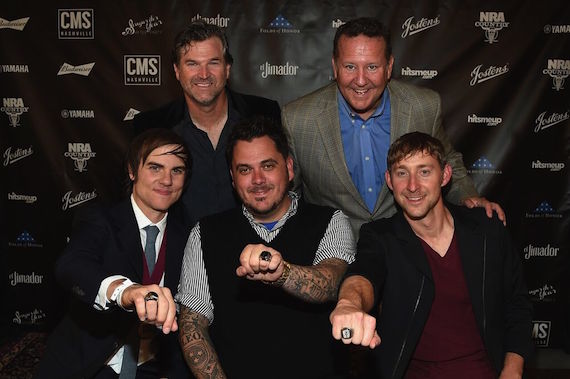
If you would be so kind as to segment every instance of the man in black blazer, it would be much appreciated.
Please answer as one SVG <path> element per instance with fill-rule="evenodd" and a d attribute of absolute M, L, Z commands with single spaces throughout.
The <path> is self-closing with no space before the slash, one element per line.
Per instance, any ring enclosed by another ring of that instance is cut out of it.
<path fill-rule="evenodd" d="M 177 340 L 176 308 L 173 299 L 179 281 L 182 258 L 190 227 L 181 208 L 175 204 L 182 194 L 188 175 L 191 158 L 181 137 L 167 129 L 151 129 L 137 136 L 132 142 L 127 158 L 127 166 L 132 190 L 129 198 L 110 208 L 100 207 L 86 210 L 76 221 L 70 242 L 56 264 L 56 278 L 63 287 L 72 293 L 69 310 L 50 337 L 46 351 L 36 374 L 36 378 L 118 378 L 127 378 L 130 370 L 130 377 L 159 378 L 188 378 L 190 374 L 184 362 Z M 156 240 L 152 236 L 145 231 L 149 227 L 157 231 Z M 147 254 L 152 251 L 153 258 Z"/>
<path fill-rule="evenodd" d="M 183 91 L 183 97 L 154 110 L 141 113 L 135 116 L 133 123 L 135 134 L 155 125 L 171 128 L 184 138 L 193 158 L 192 175 L 188 188 L 182 198 L 187 213 L 192 221 L 196 221 L 204 216 L 230 209 L 238 205 L 239 201 L 233 191 L 228 167 L 225 157 L 227 140 L 232 127 L 237 121 L 255 115 L 262 115 L 280 121 L 280 109 L 277 102 L 266 98 L 238 93 L 228 88 L 228 81 L 233 60 L 229 51 L 228 42 L 222 29 L 199 20 L 192 23 L 176 36 L 172 53 L 172 58 L 174 71 Z"/>

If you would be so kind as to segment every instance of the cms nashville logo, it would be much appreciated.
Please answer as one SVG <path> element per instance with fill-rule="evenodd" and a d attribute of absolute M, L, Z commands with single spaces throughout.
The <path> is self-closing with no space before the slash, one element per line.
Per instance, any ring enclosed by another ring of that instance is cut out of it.
<path fill-rule="evenodd" d="M 509 22 L 506 22 L 504 12 L 497 12 L 481 11 L 479 16 L 479 20 L 475 22 L 475 26 L 481 28 L 485 33 L 485 42 L 492 44 L 498 42 L 498 37 L 499 31 L 509 26 Z"/>
<path fill-rule="evenodd" d="M 543 71 L 543 75 L 548 75 L 552 78 L 553 84 L 552 89 L 559 91 L 564 88 L 564 84 L 565 80 L 570 74 L 570 60 L 556 59 L 548 59 L 547 66 Z"/>
<path fill-rule="evenodd" d="M 94 39 L 94 9 L 58 9 L 58 39 Z"/>
<path fill-rule="evenodd" d="M 159 86 L 161 85 L 161 55 L 124 55 L 124 85 L 136 85 Z"/>

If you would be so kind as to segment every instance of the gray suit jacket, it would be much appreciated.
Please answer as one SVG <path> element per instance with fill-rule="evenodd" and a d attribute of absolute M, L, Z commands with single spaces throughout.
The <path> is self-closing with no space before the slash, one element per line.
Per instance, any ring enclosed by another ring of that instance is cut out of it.
<path fill-rule="evenodd" d="M 360 227 L 363 223 L 392 216 L 396 211 L 392 193 L 385 184 L 382 188 L 372 214 L 368 209 L 353 182 L 346 165 L 340 131 L 340 125 L 337 98 L 337 86 L 334 82 L 284 106 L 282 110 L 282 122 L 288 131 L 295 161 L 296 184 L 302 183 L 303 196 L 307 202 L 329 206 L 343 211 L 350 219 L 355 236 L 358 237 Z M 442 126 L 441 115 L 441 100 L 437 93 L 429 89 L 418 87 L 395 80 L 391 80 L 387 88 L 390 94 L 391 110 L 391 143 L 402 135 L 412 131 L 423 131 L 441 140 L 445 148 L 447 161 L 453 169 L 453 180 L 446 197 L 448 201 L 458 204 L 466 197 L 479 196 L 463 164 L 462 155 L 454 150 Z"/>

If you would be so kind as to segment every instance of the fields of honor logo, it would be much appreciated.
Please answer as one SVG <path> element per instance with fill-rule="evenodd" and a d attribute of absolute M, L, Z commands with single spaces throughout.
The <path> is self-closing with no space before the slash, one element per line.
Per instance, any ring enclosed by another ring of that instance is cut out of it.
<path fill-rule="evenodd" d="M 485 42 L 492 44 L 498 42 L 498 32 L 504 28 L 508 28 L 510 22 L 506 22 L 505 19 L 504 12 L 487 12 L 481 11 L 479 17 L 479 21 L 475 21 L 475 26 L 481 28 L 485 33 Z"/>
<path fill-rule="evenodd" d="M 0 110 L 8 115 L 9 121 L 10 126 L 15 127 L 20 126 L 20 117 L 23 113 L 27 113 L 29 111 L 29 107 L 26 107 L 22 98 L 3 98 L 2 103 L 2 107 Z"/>
<path fill-rule="evenodd" d="M 542 287 L 534 289 L 528 291 L 532 301 L 542 301 L 551 302 L 556 300 L 555 296 L 557 292 L 553 286 L 549 284 L 544 284 Z"/>
<path fill-rule="evenodd" d="M 73 193 L 72 191 L 69 191 L 64 194 L 62 198 L 62 210 L 65 211 L 72 208 L 97 198 L 97 194 L 95 190 L 89 192 L 85 192 L 81 191 L 77 193 Z"/>
<path fill-rule="evenodd" d="M 560 250 L 559 247 L 552 246 L 548 244 L 544 246 L 535 246 L 531 244 L 525 246 L 523 250 L 524 254 L 524 259 L 527 260 L 537 257 L 547 257 L 545 258 L 557 257 Z"/>
<path fill-rule="evenodd" d="M 336 29 L 340 27 L 342 25 L 346 23 L 340 19 L 336 18 L 338 19 L 332 21 L 332 28 Z"/>
<path fill-rule="evenodd" d="M 553 34 L 570 33 L 570 24 L 568 25 L 552 25 L 548 24 L 544 26 L 544 33 L 547 34 Z"/>
<path fill-rule="evenodd" d="M 415 77 L 420 77 L 423 79 L 431 79 L 438 75 L 438 71 L 436 70 L 430 70 L 412 69 L 408 67 L 401 69 L 401 74 L 402 76 Z"/>
<path fill-rule="evenodd" d="M 407 37 L 426 30 L 436 26 L 441 23 L 439 15 L 432 19 L 426 18 L 422 18 L 419 20 L 414 20 L 413 16 L 409 17 L 403 24 L 402 27 L 403 31 L 401 35 L 402 39 Z"/>
<path fill-rule="evenodd" d="M 95 118 L 94 111 L 92 110 L 85 110 L 63 109 L 60 113 L 62 118 L 67 119 L 69 118 L 74 119 L 91 119 Z"/>
<path fill-rule="evenodd" d="M 300 30 L 295 28 L 285 17 L 280 14 L 273 20 L 269 23 L 268 28 L 260 28 L 259 31 L 261 33 L 300 33 Z"/>
<path fill-rule="evenodd" d="M 495 167 L 486 157 L 482 156 L 473 163 L 470 169 L 466 170 L 471 174 L 502 174 L 502 171 L 495 169 Z"/>
<path fill-rule="evenodd" d="M 65 62 L 64 62 L 62 66 L 60 68 L 57 75 L 58 76 L 70 74 L 74 74 L 82 76 L 88 76 L 93 68 L 95 64 L 95 62 L 85 64 L 77 66 L 74 66 Z"/>
<path fill-rule="evenodd" d="M 41 285 L 43 280 L 44 275 L 40 275 L 33 272 L 26 274 L 19 273 L 15 271 L 9 274 L 10 285 L 15 286 L 21 284 Z"/>
<path fill-rule="evenodd" d="M 123 120 L 124 121 L 128 121 L 133 120 L 135 115 L 139 113 L 140 113 L 140 111 L 132 108 L 130 108 L 127 112 Z"/>
<path fill-rule="evenodd" d="M 32 204 L 36 202 L 37 200 L 37 196 L 31 195 L 25 195 L 17 194 L 13 192 L 9 193 L 8 194 L 8 200 L 13 201 L 22 201 L 28 204 Z"/>
<path fill-rule="evenodd" d="M 564 88 L 565 79 L 570 75 L 570 60 L 556 59 L 548 59 L 547 66 L 548 67 L 543 70 L 543 74 L 548 75 L 553 79 L 553 85 L 552 89 L 559 91 Z"/>
<path fill-rule="evenodd" d="M 551 321 L 541 321 L 533 320 L 532 323 L 533 323 L 532 336 L 534 343 L 536 347 L 549 347 L 549 340 L 551 328 Z"/>
<path fill-rule="evenodd" d="M 283 65 L 275 65 L 268 63 L 270 62 L 266 62 L 260 65 L 260 70 L 262 78 L 266 78 L 269 76 L 296 76 L 299 66 L 287 62 Z"/>
<path fill-rule="evenodd" d="M 17 237 L 15 242 L 10 242 L 7 244 L 11 247 L 28 247 L 39 248 L 43 247 L 43 245 L 36 242 L 35 238 L 27 231 L 25 230 Z"/>
<path fill-rule="evenodd" d="M 27 64 L 4 64 L 0 65 L 0 73 L 29 73 L 29 68 Z"/>
<path fill-rule="evenodd" d="M 64 153 L 64 156 L 73 160 L 74 161 L 75 171 L 82 172 L 87 171 L 87 161 L 91 158 L 96 156 L 96 153 L 92 151 L 90 143 L 68 143 L 68 151 Z"/>
<path fill-rule="evenodd" d="M 535 120 L 535 125 L 534 132 L 537 133 L 543 130 L 565 121 L 570 118 L 569 110 L 563 113 L 552 112 L 554 113 L 548 115 L 546 111 L 539 114 Z"/>
<path fill-rule="evenodd" d="M 490 66 L 484 70 L 482 70 L 482 65 L 479 65 L 474 68 L 471 73 L 471 77 L 470 86 L 473 86 L 479 83 L 481 83 L 499 76 L 505 74 L 509 71 L 508 63 L 503 66 Z"/>
<path fill-rule="evenodd" d="M 562 214 L 556 212 L 556 210 L 552 207 L 550 203 L 546 201 L 542 201 L 534 210 L 533 212 L 529 213 L 527 212 L 525 215 L 526 218 L 562 218 Z"/>
<path fill-rule="evenodd" d="M 94 9 L 58 9 L 58 39 L 94 39 Z"/>
<path fill-rule="evenodd" d="M 10 146 L 4 151 L 3 156 L 3 165 L 6 166 L 12 164 L 32 155 L 34 152 L 31 146 L 27 148 L 14 148 Z"/>
<path fill-rule="evenodd" d="M 124 85 L 161 85 L 161 55 L 124 55 Z"/>
<path fill-rule="evenodd" d="M 219 13 L 214 17 L 206 17 L 199 14 L 191 18 L 192 23 L 193 22 L 198 20 L 202 20 L 204 22 L 208 24 L 215 25 L 221 28 L 227 28 L 229 23 L 230 19 L 229 17 L 225 17 L 221 16 Z"/>
<path fill-rule="evenodd" d="M 483 124 L 487 126 L 492 127 L 499 125 L 503 121 L 502 118 L 498 117 L 478 116 L 474 114 L 467 116 L 467 122 L 471 124 Z"/>
<path fill-rule="evenodd" d="M 133 19 L 129 19 L 128 25 L 125 29 L 121 34 L 124 36 L 136 35 L 147 34 L 159 34 L 163 31 L 157 28 L 163 23 L 158 16 L 151 15 L 145 19 L 134 22 Z"/>
<path fill-rule="evenodd" d="M 12 321 L 16 324 L 21 325 L 39 325 L 43 324 L 46 315 L 43 310 L 34 307 L 34 311 L 26 312 L 15 311 L 14 317 Z"/>
<path fill-rule="evenodd" d="M 27 17 L 14 20 L 10 21 L 0 17 L 0 29 L 11 29 L 19 31 L 22 31 L 25 27 L 30 18 L 31 17 Z"/>
<path fill-rule="evenodd" d="M 565 163 L 561 162 L 542 162 L 539 160 L 535 160 L 537 161 L 532 161 L 531 166 L 532 169 L 542 169 L 549 170 L 552 172 L 558 172 L 565 168 Z"/>

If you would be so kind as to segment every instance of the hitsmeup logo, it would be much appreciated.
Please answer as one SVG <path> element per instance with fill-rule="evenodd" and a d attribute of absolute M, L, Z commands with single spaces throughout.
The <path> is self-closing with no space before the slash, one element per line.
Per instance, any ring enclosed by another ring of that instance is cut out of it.
<path fill-rule="evenodd" d="M 161 85 L 161 59 L 160 55 L 124 55 L 124 85 Z"/>
<path fill-rule="evenodd" d="M 94 39 L 94 9 L 58 9 L 58 39 Z"/>

